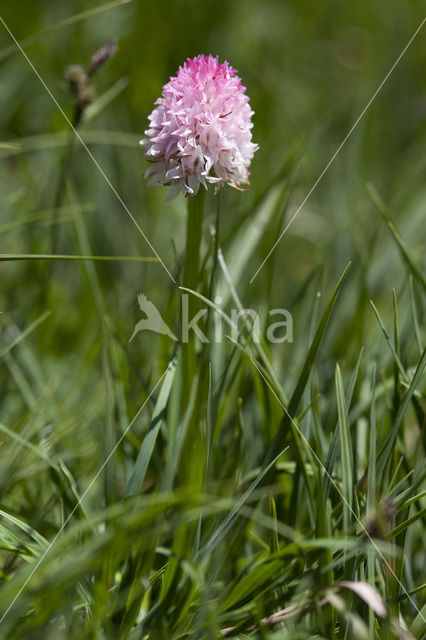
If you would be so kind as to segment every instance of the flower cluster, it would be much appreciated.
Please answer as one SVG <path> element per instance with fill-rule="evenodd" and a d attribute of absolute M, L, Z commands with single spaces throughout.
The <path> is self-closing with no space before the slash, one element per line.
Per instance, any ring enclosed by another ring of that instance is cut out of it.
<path fill-rule="evenodd" d="M 214 183 L 217 191 L 223 183 L 239 189 L 241 184 L 249 184 L 249 165 L 258 146 L 252 142 L 251 127 L 251 117 L 253 113 L 237 72 L 226 62 L 219 64 L 218 57 L 200 55 L 193 59 L 188 59 L 178 71 L 163 88 L 162 95 L 156 102 L 156 107 L 149 117 L 150 127 L 145 133 L 147 137 L 140 142 L 146 147 L 145 157 L 153 164 L 147 171 L 145 177 L 151 177 L 150 185 L 161 184 L 170 187 L 169 200 L 181 191 L 188 195 L 196 195 L 201 183 L 207 190 L 207 183 Z"/>

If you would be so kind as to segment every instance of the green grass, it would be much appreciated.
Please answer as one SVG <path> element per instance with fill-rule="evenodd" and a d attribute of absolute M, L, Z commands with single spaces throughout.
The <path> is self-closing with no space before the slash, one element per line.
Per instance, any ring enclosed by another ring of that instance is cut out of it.
<path fill-rule="evenodd" d="M 0 13 L 71 121 L 77 112 L 63 76 L 68 64 L 87 65 L 93 52 L 114 38 L 120 50 L 93 80 L 97 95 L 78 125 L 79 134 L 128 209 L 127 213 L 26 62 L 0 23 L 0 465 L 0 638 L 39 640 L 212 640 L 217 638 L 300 639 L 422 639 L 426 637 L 425 486 L 426 297 L 425 276 L 425 29 L 421 30 L 262 269 L 252 278 L 424 17 L 422 2 L 328 3 L 244 0 L 92 2 L 78 0 L 38 3 L 25 0 L 0 7 Z M 190 232 L 184 198 L 165 203 L 165 189 L 148 187 L 142 179 L 144 163 L 138 142 L 162 85 L 186 57 L 200 53 L 217 53 L 239 69 L 255 112 L 254 140 L 261 145 L 254 159 L 250 191 L 207 193 L 201 230 L 201 201 L 192 201 Z M 211 341 L 182 346 L 168 337 L 140 332 L 129 342 L 140 313 L 136 296 L 142 292 L 155 304 L 175 335 L 180 336 L 181 295 L 187 294 L 192 312 L 205 306 L 209 314 L 200 325 Z M 269 310 L 286 307 L 292 314 L 294 342 L 270 344 L 264 329 Z M 233 327 L 232 309 L 258 309 L 262 320 L 260 336 L 249 317 Z M 164 263 L 164 268 L 130 218 L 130 211 Z M 217 343 L 213 340 L 219 316 L 227 337 Z"/>

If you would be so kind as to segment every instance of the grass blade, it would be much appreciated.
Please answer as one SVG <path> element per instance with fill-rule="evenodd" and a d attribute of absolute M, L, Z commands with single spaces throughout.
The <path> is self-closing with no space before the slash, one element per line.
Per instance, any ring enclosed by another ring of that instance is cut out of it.
<path fill-rule="evenodd" d="M 353 480 L 354 476 L 353 461 L 353 456 L 350 430 L 347 406 L 345 398 L 341 373 L 339 365 L 336 364 L 335 379 L 340 436 L 341 466 L 342 480 L 342 490 L 345 501 L 343 505 L 343 516 L 344 530 L 348 534 L 351 525 L 354 500 L 354 487 Z"/>
<path fill-rule="evenodd" d="M 154 257 L 126 256 L 104 256 L 82 255 L 44 254 L 0 254 L 0 261 L 51 260 L 85 261 L 116 261 L 139 262 L 158 262 L 158 258 Z"/>
<path fill-rule="evenodd" d="M 132 472 L 126 489 L 125 496 L 128 497 L 138 493 L 143 483 L 152 455 L 157 437 L 163 421 L 175 373 L 176 367 L 174 360 L 167 371 L 153 413 L 149 430 L 145 437 Z"/>
<path fill-rule="evenodd" d="M 280 444 L 284 441 L 288 429 L 291 424 L 291 418 L 295 416 L 310 374 L 311 370 L 320 347 L 330 319 L 338 294 L 351 263 L 348 263 L 334 290 L 332 295 L 324 311 L 307 355 L 300 375 L 290 400 L 288 407 L 288 412 L 283 418 L 278 432 L 268 453 L 267 460 L 275 457 L 280 448 Z M 296 439 L 299 437 L 294 434 Z"/>
<path fill-rule="evenodd" d="M 426 365 L 426 348 L 425 348 L 410 385 L 404 396 L 400 405 L 393 425 L 384 443 L 379 451 L 378 456 L 377 473 L 380 478 L 390 455 L 404 418 L 408 406 L 419 383 Z"/>

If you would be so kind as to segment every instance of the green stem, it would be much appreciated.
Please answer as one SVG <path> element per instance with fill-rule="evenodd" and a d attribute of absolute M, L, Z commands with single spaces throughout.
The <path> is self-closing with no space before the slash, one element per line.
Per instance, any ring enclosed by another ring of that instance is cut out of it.
<path fill-rule="evenodd" d="M 200 248 L 205 198 L 205 193 L 202 189 L 197 195 L 187 199 L 188 207 L 186 242 L 186 250 L 183 277 L 183 286 L 190 288 L 196 287 L 198 280 L 198 276 L 200 257 Z"/>
<path fill-rule="evenodd" d="M 199 282 L 200 252 L 205 196 L 204 190 L 200 190 L 197 195 L 188 198 L 187 225 L 185 257 L 182 285 L 189 289 L 196 290 Z M 183 416 L 188 406 L 192 386 L 197 376 L 197 363 L 195 347 L 195 335 L 191 330 L 187 337 L 187 342 L 183 341 L 181 345 L 182 363 L 182 414 Z M 187 294 L 188 319 L 190 322 L 200 308 L 200 302 L 195 296 Z M 187 446 L 194 442 L 197 418 L 194 413 L 189 424 L 187 436 Z M 185 331 L 183 337 L 185 338 Z"/>

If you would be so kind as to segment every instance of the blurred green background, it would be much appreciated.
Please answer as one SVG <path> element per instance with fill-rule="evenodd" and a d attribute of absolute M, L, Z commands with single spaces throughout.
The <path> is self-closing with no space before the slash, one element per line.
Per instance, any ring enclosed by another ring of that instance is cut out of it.
<path fill-rule="evenodd" d="M 408 366 L 419 356 L 412 323 L 408 272 L 393 238 L 366 185 L 372 183 L 379 192 L 402 239 L 419 265 L 425 267 L 426 159 L 426 29 L 419 33 L 252 285 L 249 281 L 311 188 L 424 18 L 424 1 L 372 1 L 188 0 L 110 2 L 2 0 L 0 14 L 69 118 L 73 119 L 74 103 L 63 75 L 68 64 L 88 65 L 92 55 L 112 38 L 118 45 L 117 55 L 92 79 L 97 95 L 78 131 L 95 158 L 171 272 L 178 278 L 185 238 L 186 203 L 182 196 L 167 204 L 165 188 L 148 188 L 142 176 L 147 166 L 139 142 L 161 88 L 187 57 L 210 52 L 238 69 L 255 111 L 253 137 L 260 147 L 252 163 L 252 187 L 242 194 L 227 188 L 220 195 L 221 220 L 220 241 L 227 263 L 240 265 L 236 285 L 244 305 L 265 313 L 280 306 L 292 311 L 295 343 L 273 346 L 272 357 L 285 391 L 291 391 L 308 346 L 318 302 L 326 301 L 349 260 L 352 265 L 324 345 L 315 377 L 326 437 L 335 426 L 334 371 L 338 359 L 346 376 L 351 372 L 363 345 L 367 362 L 377 361 L 379 378 L 391 368 L 392 357 L 368 300 L 373 299 L 389 331 L 393 320 L 392 288 L 398 301 L 402 359 Z M 164 370 L 173 352 L 172 342 L 142 333 L 129 344 L 135 323 L 141 318 L 136 296 L 143 291 L 178 333 L 180 294 L 160 263 L 0 261 L 1 422 L 63 460 L 85 487 Z M 151 250 L 83 147 L 76 141 L 70 157 L 70 128 L 32 69 L 0 23 L 0 254 L 87 254 L 111 256 L 153 256 Z M 54 497 L 44 463 L 17 449 L 0 468 L 0 487 L 9 508 L 36 527 L 39 518 L 46 537 L 56 532 L 43 521 Z M 258 430 L 261 415 L 247 371 L 243 371 L 223 419 L 231 433 L 235 419 L 237 397 L 243 396 L 248 432 L 246 471 L 257 461 L 256 439 L 271 437 L 279 420 L 279 408 L 270 409 L 275 419 Z M 149 412 L 132 428 L 109 496 L 120 495 L 140 443 L 138 437 L 149 422 Z M 208 194 L 202 252 L 212 251 L 217 199 Z M 414 455 L 418 432 L 415 425 L 407 431 L 407 450 Z M 415 282 L 413 292 L 421 322 L 425 306 Z M 253 245 L 247 244 L 247 233 L 261 229 Z M 161 458 L 154 458 L 151 476 L 161 469 Z M 38 478 L 21 488 L 22 478 Z M 26 330 L 27 338 L 10 348 Z M 263 207 L 270 196 L 275 204 Z M 390 392 L 382 396 L 391 405 Z"/>
<path fill-rule="evenodd" d="M 317 290 L 328 294 L 348 261 L 353 262 L 343 304 L 339 306 L 335 329 L 321 369 L 324 390 L 332 379 L 335 359 L 354 360 L 363 344 L 374 357 L 380 329 L 367 300 L 373 297 L 386 322 L 392 318 L 392 287 L 396 289 L 403 324 L 408 310 L 407 275 L 394 242 L 365 185 L 372 181 L 390 207 L 397 227 L 416 260 L 424 261 L 426 92 L 424 31 L 418 35 L 253 284 L 249 280 L 421 22 L 423 2 L 289 2 L 274 0 L 132 2 L 2 2 L 1 15 L 66 113 L 72 118 L 73 102 L 64 79 L 64 69 L 72 63 L 87 66 L 93 53 L 113 38 L 119 46 L 116 56 L 94 79 L 98 99 L 80 128 L 82 137 L 169 269 L 176 274 L 183 248 L 186 208 L 183 197 L 165 204 L 166 189 L 148 188 L 142 177 L 146 166 L 138 143 L 161 87 L 187 57 L 203 52 L 217 54 L 239 70 L 255 112 L 253 135 L 260 148 L 253 161 L 252 188 L 243 194 L 227 189 L 221 195 L 221 243 L 227 260 L 237 251 L 245 267 L 237 287 L 245 305 L 264 310 L 280 306 L 290 310 L 294 318 L 294 345 L 283 345 L 273 354 L 279 370 L 293 372 L 307 346 L 312 307 L 299 304 L 303 291 L 314 302 Z M 29 337 L 34 351 L 9 360 L 1 373 L 3 421 L 17 422 L 47 396 L 64 407 L 70 434 L 84 415 L 84 427 L 95 445 L 106 409 L 99 318 L 108 315 L 109 329 L 126 360 L 119 375 L 130 415 L 140 405 L 141 393 L 168 361 L 173 347 L 154 336 L 140 335 L 128 346 L 128 340 L 139 317 L 137 293 L 147 293 L 175 327 L 179 316 L 179 294 L 160 264 L 99 263 L 86 269 L 83 263 L 2 262 L 0 300 L 3 349 L 47 311 L 52 312 Z M 52 253 L 52 235 L 56 235 L 55 252 L 75 254 L 153 256 L 150 249 L 80 143 L 75 144 L 70 162 L 66 165 L 69 126 L 3 26 L 0 30 L 0 199 L 0 240 L 2 253 Z M 255 247 L 248 255 L 238 235 L 270 184 L 280 175 L 288 179 L 289 186 Z M 216 199 L 209 195 L 204 234 L 205 247 L 212 246 L 209 225 L 215 221 Z M 58 211 L 51 212 L 65 167 L 68 182 Z M 96 466 L 91 447 L 85 452 L 89 466 Z M 75 219 L 84 220 L 84 232 Z"/>
<path fill-rule="evenodd" d="M 63 76 L 69 64 L 87 65 L 93 53 L 113 38 L 120 47 L 116 56 L 93 80 L 100 103 L 80 129 L 93 154 L 170 270 L 175 272 L 184 241 L 185 199 L 165 203 L 166 192 L 161 188 L 148 188 L 142 177 L 146 168 L 139 142 L 162 86 L 188 56 L 212 52 L 238 68 L 255 111 L 253 135 L 260 148 L 253 161 L 252 189 L 242 194 L 227 189 L 222 195 L 221 241 L 226 255 L 232 239 L 272 180 L 283 170 L 292 182 L 284 204 L 268 222 L 261 241 L 246 259 L 245 276 L 238 289 L 247 307 L 260 308 L 287 307 L 295 316 L 295 342 L 305 340 L 308 319 L 303 309 L 299 318 L 295 298 L 308 274 L 325 273 L 319 286 L 329 290 L 348 261 L 352 259 L 351 289 L 340 312 L 345 318 L 341 341 L 333 340 L 335 347 L 344 346 L 347 356 L 357 353 L 361 344 L 373 344 L 378 329 L 371 310 L 361 302 L 373 296 L 387 319 L 392 315 L 391 287 L 403 296 L 406 282 L 395 245 L 365 187 L 372 181 L 392 209 L 398 229 L 418 260 L 424 256 L 426 93 L 424 32 L 419 34 L 251 287 L 249 280 L 385 76 L 422 20 L 423 2 L 288 2 L 275 0 L 147 2 L 143 0 L 103 3 L 3 1 L 1 15 L 70 119 L 74 105 Z M 72 178 L 74 194 L 63 194 L 57 232 L 51 231 L 52 208 L 66 161 L 69 126 L 3 26 L 0 30 L 0 126 L 2 146 L 0 150 L 0 239 L 3 253 L 52 253 L 52 232 L 59 237 L 55 252 L 83 254 L 72 222 L 76 203 L 81 207 L 92 254 L 149 256 L 153 254 L 83 148 L 76 142 L 67 175 Z M 22 330 L 49 308 L 53 313 L 34 336 L 44 357 L 51 359 L 57 375 L 76 376 L 77 390 L 91 367 L 98 367 L 99 346 L 94 338 L 98 328 L 98 313 L 81 263 L 55 263 L 49 267 L 35 262 L 1 264 L 0 306 L 6 346 L 15 325 Z M 95 265 L 105 305 L 123 343 L 127 343 L 138 315 L 136 295 L 142 290 L 173 318 L 179 296 L 160 264 L 103 263 Z M 134 360 L 149 376 L 153 368 L 162 366 L 170 354 L 158 353 L 156 338 L 141 336 L 131 344 Z M 9 394 L 5 412 L 14 414 L 15 383 L 3 373 L 2 386 Z M 214 196 L 208 198 L 205 240 L 211 242 L 207 225 L 215 220 Z M 130 369 L 127 392 L 138 396 L 137 374 Z"/>

